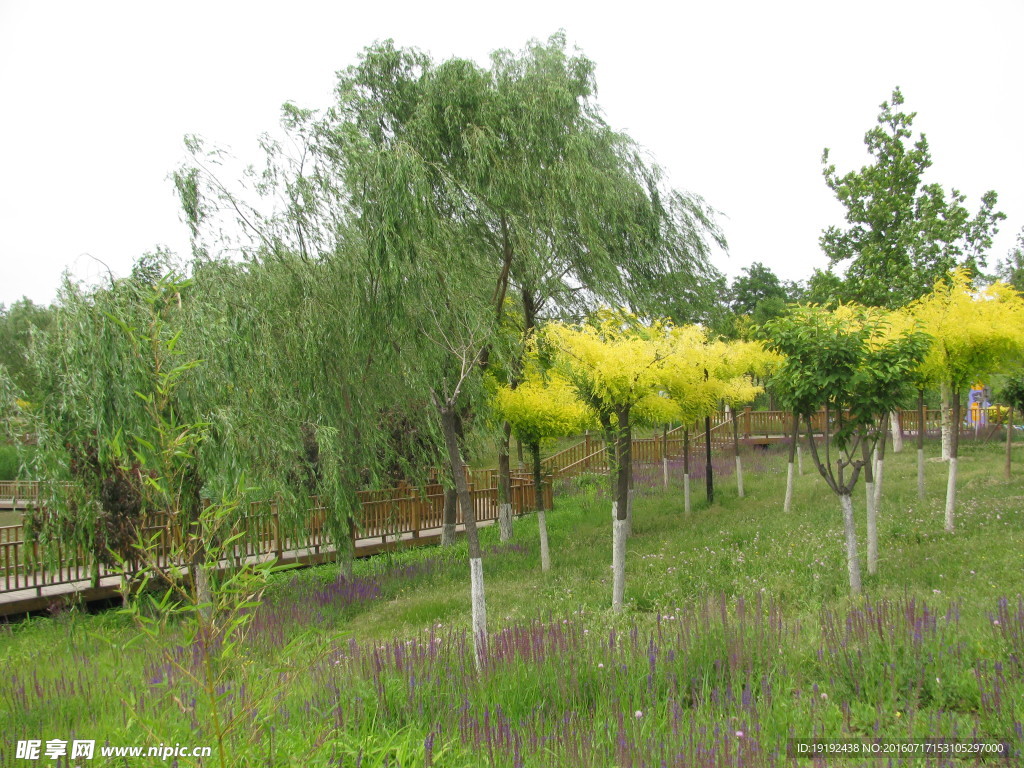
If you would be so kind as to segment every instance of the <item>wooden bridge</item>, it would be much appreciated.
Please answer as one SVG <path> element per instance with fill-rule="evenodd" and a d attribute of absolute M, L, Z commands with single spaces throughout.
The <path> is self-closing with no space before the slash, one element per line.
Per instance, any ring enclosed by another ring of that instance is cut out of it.
<path fill-rule="evenodd" d="M 121 574 L 101 564 L 92 552 L 71 548 L 43 555 L 38 544 L 29 540 L 22 524 L 0 526 L 0 616 L 45 609 L 74 595 L 85 602 L 118 595 Z M 445 490 L 438 483 L 419 489 L 409 486 L 361 492 L 353 545 L 357 557 L 372 555 L 389 548 L 430 543 L 440 540 Z M 276 502 L 254 502 L 236 522 L 232 534 L 241 534 L 230 555 L 234 563 L 275 558 L 279 563 L 313 564 L 333 559 L 337 551 L 324 529 L 328 510 L 315 499 L 302 521 L 286 523 Z M 588 434 L 579 442 L 542 460 L 544 505 L 551 508 L 553 480 L 587 472 L 606 472 L 608 464 L 604 438 Z M 793 426 L 791 414 L 781 411 L 750 411 L 737 412 L 735 427 L 744 445 L 764 445 L 785 440 Z M 632 440 L 633 461 L 639 464 L 681 459 L 684 449 L 683 427 L 678 427 L 655 437 Z M 470 494 L 478 523 L 485 525 L 495 522 L 498 508 L 497 470 L 468 471 Z M 25 509 L 40 502 L 40 484 L 35 482 L 0 483 L 0 509 Z M 532 478 L 520 470 L 513 475 L 511 501 L 514 514 L 520 515 L 536 508 Z M 169 525 L 152 522 L 143 531 L 143 536 L 158 536 L 157 562 L 164 567 L 170 565 L 170 543 L 177 534 Z M 733 418 L 720 414 L 712 419 L 711 442 L 713 451 L 732 451 Z M 691 456 L 698 462 L 705 451 L 704 425 L 696 425 L 689 435 Z M 917 432 L 917 412 L 901 412 L 902 429 Z M 938 429 L 938 411 L 931 411 L 924 427 Z M 824 413 L 811 420 L 815 433 L 824 431 Z M 462 528 L 461 508 L 456 522 Z"/>

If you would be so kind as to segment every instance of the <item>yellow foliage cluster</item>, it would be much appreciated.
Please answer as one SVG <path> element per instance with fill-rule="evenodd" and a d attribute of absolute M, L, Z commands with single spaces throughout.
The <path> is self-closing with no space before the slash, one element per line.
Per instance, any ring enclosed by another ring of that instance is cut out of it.
<path fill-rule="evenodd" d="M 937 283 L 933 292 L 909 306 L 902 323 L 917 322 L 933 340 L 922 366 L 924 379 L 935 382 L 947 382 L 957 389 L 963 389 L 978 377 L 997 370 L 1024 348 L 1024 300 L 1016 290 L 1000 281 L 980 289 L 975 288 L 968 273 L 963 269 L 952 271 L 949 277 Z"/>
<path fill-rule="evenodd" d="M 543 378 L 537 370 L 532 370 L 526 379 L 514 389 L 507 386 L 500 386 L 495 393 L 493 403 L 500 417 L 509 423 L 517 439 L 529 445 L 539 445 L 543 439 L 575 434 L 595 426 L 593 413 L 578 397 L 568 381 L 555 371 Z"/>

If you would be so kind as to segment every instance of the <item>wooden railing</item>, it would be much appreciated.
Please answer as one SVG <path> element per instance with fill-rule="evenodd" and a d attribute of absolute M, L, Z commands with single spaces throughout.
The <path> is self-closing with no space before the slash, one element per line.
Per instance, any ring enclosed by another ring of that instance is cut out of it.
<path fill-rule="evenodd" d="M 95 585 L 100 579 L 120 572 L 99 563 L 93 552 L 80 547 L 55 547 L 53 552 L 43 553 L 38 543 L 26 541 L 23 525 L 0 526 L 0 593 L 88 580 Z M 224 537 L 242 534 L 231 546 L 228 557 L 239 562 L 252 557 L 280 557 L 289 553 L 298 556 L 332 551 L 334 545 L 326 529 L 328 509 L 314 496 L 304 521 L 289 525 L 284 522 L 277 502 L 252 502 L 246 514 L 238 518 Z M 442 526 L 444 492 L 440 485 L 426 486 L 422 495 L 416 488 L 404 487 L 364 493 L 354 532 L 356 540 L 391 539 L 407 536 L 417 539 L 426 531 Z M 144 524 L 141 533 L 145 540 L 153 540 L 152 560 L 162 568 L 181 564 L 172 562 L 173 543 L 181 532 L 166 522 L 152 520 Z M 497 482 L 483 487 L 470 486 L 470 495 L 477 521 L 483 522 L 496 520 L 498 508 Z M 534 484 L 518 477 L 513 479 L 510 502 L 515 515 L 535 509 Z M 552 487 L 549 477 L 542 487 L 545 507 L 552 506 Z M 127 571 L 131 573 L 142 567 L 139 561 L 129 561 Z M 457 514 L 457 524 L 464 523 L 460 507 Z"/>

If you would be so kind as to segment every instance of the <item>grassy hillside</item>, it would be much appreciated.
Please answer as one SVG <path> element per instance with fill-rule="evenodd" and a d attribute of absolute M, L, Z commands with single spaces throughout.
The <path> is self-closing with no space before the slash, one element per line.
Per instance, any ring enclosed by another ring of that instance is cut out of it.
<path fill-rule="evenodd" d="M 783 515 L 784 457 L 759 451 L 747 457 L 746 499 L 737 499 L 728 459 L 720 461 L 715 504 L 684 514 L 677 476 L 667 492 L 660 487 L 660 467 L 636 473 L 640 489 L 628 559 L 626 613 L 612 616 L 610 510 L 605 478 L 584 477 L 561 489 L 549 521 L 553 560 L 551 573 L 541 574 L 534 517 L 518 520 L 513 544 L 499 545 L 495 528 L 483 531 L 490 641 L 480 674 L 473 669 L 465 546 L 411 550 L 357 564 L 353 581 L 343 581 L 332 566 L 279 575 L 256 612 L 250 636 L 232 657 L 209 656 L 227 671 L 217 714 L 234 728 L 224 739 L 230 765 L 509 766 L 811 765 L 786 759 L 787 738 L 986 738 L 1024 747 L 1024 476 L 1003 482 L 1000 447 L 967 442 L 962 448 L 958 529 L 952 536 L 942 531 L 945 464 L 928 462 L 928 501 L 918 504 L 913 449 L 889 458 L 881 520 L 881 573 L 865 577 L 865 598 L 848 598 L 839 503 L 806 462 L 791 515 Z M 186 641 L 185 626 L 168 626 L 160 641 L 124 645 L 139 634 L 124 616 L 64 614 L 4 628 L 0 684 L 0 730 L 14 738 L 86 738 L 118 744 L 214 745 L 213 712 L 193 678 L 203 676 L 205 650 Z M 897 758 L 892 765 L 971 765 L 975 760 Z M 0 744 L 0 764 L 14 764 L 12 740 Z M 815 764 L 887 765 L 876 760 L 844 759 Z M 857 498 L 863 545 L 863 485 Z"/>

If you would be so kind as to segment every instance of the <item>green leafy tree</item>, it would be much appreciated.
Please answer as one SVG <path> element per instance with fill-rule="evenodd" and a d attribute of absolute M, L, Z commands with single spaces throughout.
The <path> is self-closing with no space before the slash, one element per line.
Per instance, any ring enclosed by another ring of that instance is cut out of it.
<path fill-rule="evenodd" d="M 1024 293 L 1024 227 L 1018 235 L 1015 246 L 1008 251 L 1006 258 L 997 264 L 996 274 L 1000 280 L 1012 286 L 1019 292 Z"/>
<path fill-rule="evenodd" d="M 22 298 L 6 308 L 0 304 L 0 365 L 5 367 L 22 396 L 31 401 L 36 393 L 37 382 L 28 359 L 28 353 L 32 334 L 44 331 L 49 327 L 52 315 L 52 308 L 34 304 L 29 298 Z"/>
<path fill-rule="evenodd" d="M 877 415 L 894 409 L 905 400 L 911 372 L 919 365 L 928 341 L 921 333 L 911 332 L 887 335 L 887 324 L 878 314 L 847 305 L 836 312 L 813 306 L 801 306 L 788 315 L 769 322 L 764 328 L 767 346 L 785 358 L 777 373 L 778 389 L 787 405 L 804 418 L 812 457 L 823 479 L 839 498 L 843 516 L 850 590 L 854 595 L 861 591 L 860 563 L 851 495 L 862 470 L 870 464 L 870 451 L 879 436 Z M 819 450 L 810 415 L 823 406 L 825 414 L 824 452 Z"/>
<path fill-rule="evenodd" d="M 916 114 L 900 111 L 905 99 L 897 87 L 888 101 L 882 103 L 877 125 L 865 134 L 865 143 L 873 163 L 841 176 L 829 161 L 829 149 L 823 150 L 824 180 L 846 210 L 847 227 L 827 227 L 820 242 L 832 265 L 845 266 L 842 299 L 872 306 L 899 308 L 929 292 L 933 284 L 952 268 L 961 265 L 975 271 L 985 266 L 985 254 L 1004 215 L 996 210 L 997 196 L 993 190 L 983 194 L 980 207 L 973 217 L 964 206 L 965 196 L 955 188 L 948 193 L 937 183 L 926 183 L 923 176 L 932 163 L 930 148 L 923 133 L 915 139 L 912 128 Z"/>

